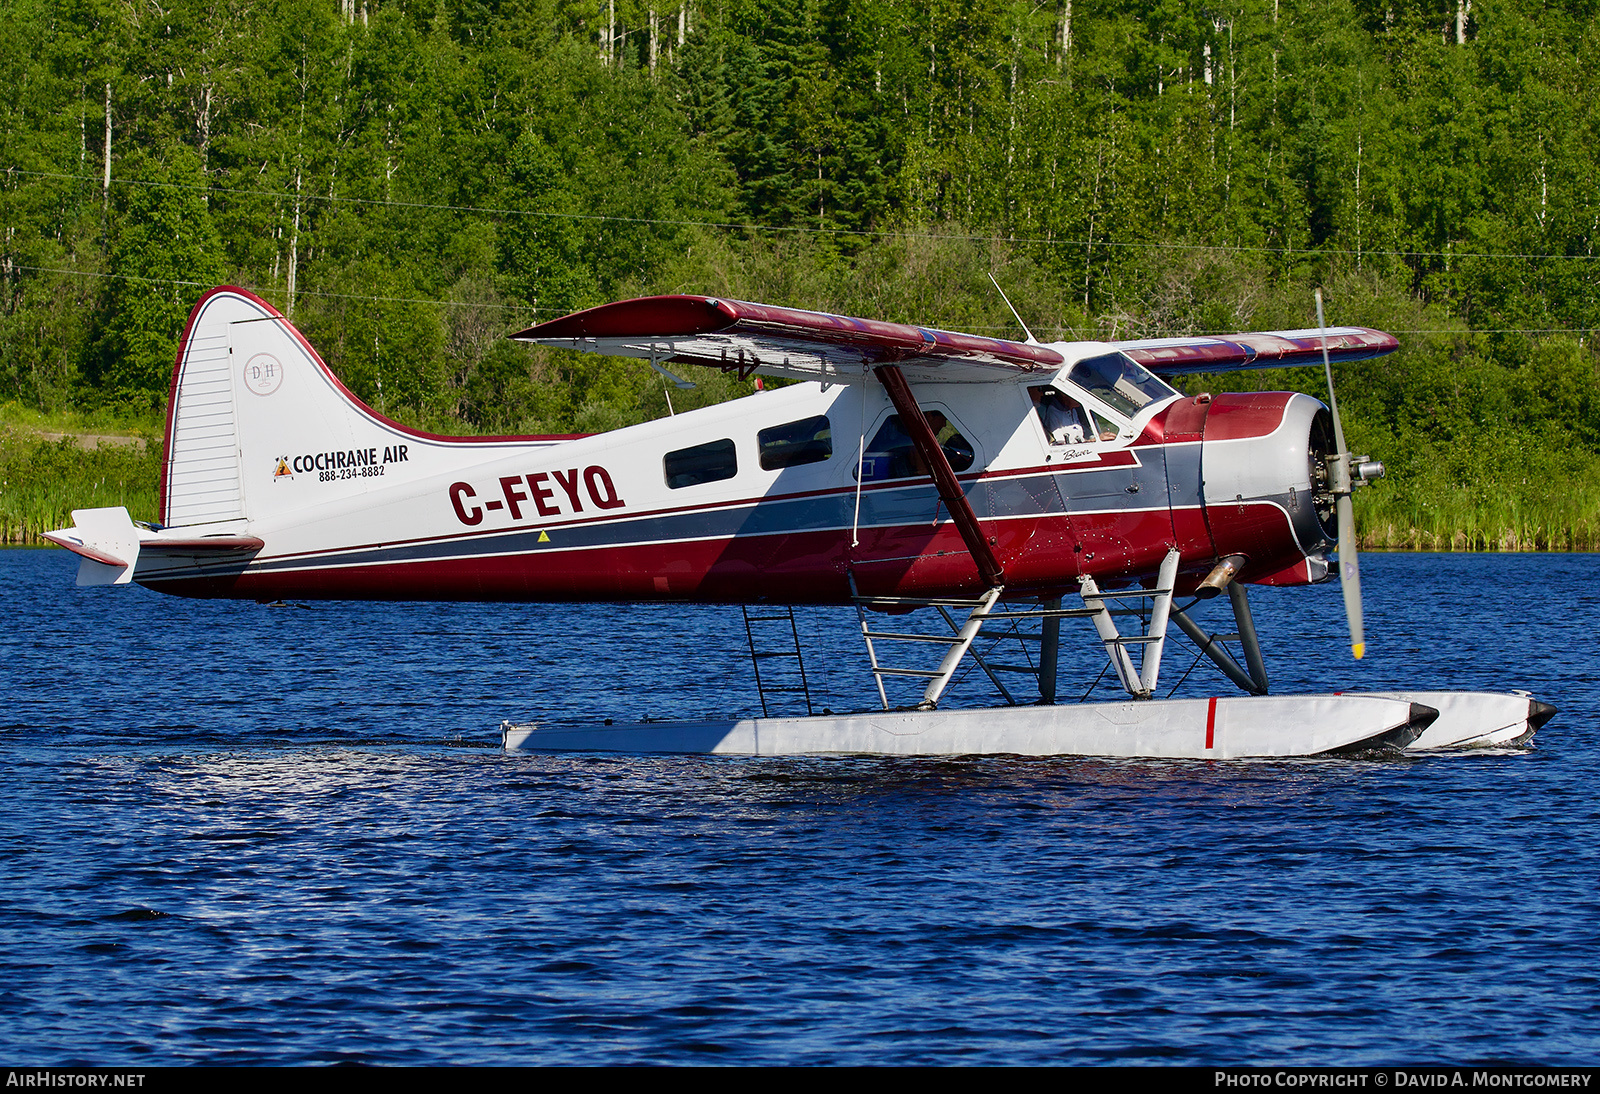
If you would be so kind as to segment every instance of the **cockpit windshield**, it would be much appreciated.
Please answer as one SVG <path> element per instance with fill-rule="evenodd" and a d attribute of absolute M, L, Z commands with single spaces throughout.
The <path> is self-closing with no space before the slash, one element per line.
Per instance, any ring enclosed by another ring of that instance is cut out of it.
<path fill-rule="evenodd" d="M 1147 406 L 1177 394 L 1175 390 L 1126 355 L 1119 353 L 1112 353 L 1083 360 L 1074 365 L 1069 374 L 1070 379 L 1114 409 L 1132 417 Z"/>

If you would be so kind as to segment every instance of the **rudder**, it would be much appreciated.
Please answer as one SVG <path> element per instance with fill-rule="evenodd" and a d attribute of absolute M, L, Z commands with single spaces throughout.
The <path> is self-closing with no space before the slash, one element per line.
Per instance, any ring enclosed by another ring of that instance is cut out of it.
<path fill-rule="evenodd" d="M 232 383 L 228 325 L 234 316 L 249 306 L 245 300 L 220 289 L 202 298 L 191 314 L 175 364 L 169 401 L 165 462 L 161 481 L 160 514 L 162 523 L 171 527 L 227 522 L 245 517 Z"/>

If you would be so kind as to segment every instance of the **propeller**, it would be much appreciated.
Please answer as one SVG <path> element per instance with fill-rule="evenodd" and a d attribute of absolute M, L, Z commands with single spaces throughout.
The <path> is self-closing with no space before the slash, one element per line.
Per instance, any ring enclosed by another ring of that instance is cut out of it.
<path fill-rule="evenodd" d="M 1352 456 L 1347 446 L 1337 405 L 1326 337 L 1322 291 L 1317 287 L 1315 294 L 1318 327 L 1328 388 L 1336 452 L 1327 458 L 1329 469 L 1329 488 L 1335 499 L 1341 584 L 1354 659 L 1363 659 L 1365 648 L 1362 603 L 1352 495 L 1354 488 L 1384 476 L 1384 466 L 1363 456 Z"/>

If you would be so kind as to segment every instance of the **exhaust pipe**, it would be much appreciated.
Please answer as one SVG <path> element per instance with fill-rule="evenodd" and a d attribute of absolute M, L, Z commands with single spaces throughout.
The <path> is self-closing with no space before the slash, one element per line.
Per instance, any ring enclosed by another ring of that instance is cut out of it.
<path fill-rule="evenodd" d="M 1222 559 L 1200 583 L 1194 594 L 1200 599 L 1209 600 L 1220 594 L 1240 571 L 1247 560 L 1242 555 L 1231 555 Z"/>

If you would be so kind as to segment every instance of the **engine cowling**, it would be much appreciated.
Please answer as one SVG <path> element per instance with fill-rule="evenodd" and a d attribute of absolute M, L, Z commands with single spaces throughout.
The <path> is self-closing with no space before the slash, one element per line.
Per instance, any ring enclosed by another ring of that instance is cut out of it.
<path fill-rule="evenodd" d="M 1217 557 L 1240 555 L 1247 560 L 1240 579 L 1258 584 L 1285 585 L 1315 583 L 1330 578 L 1328 552 L 1338 536 L 1327 459 L 1334 449 L 1331 415 L 1322 402 L 1303 393 L 1225 393 L 1212 398 L 1205 415 L 1200 458 L 1201 491 L 1207 526 Z"/>

